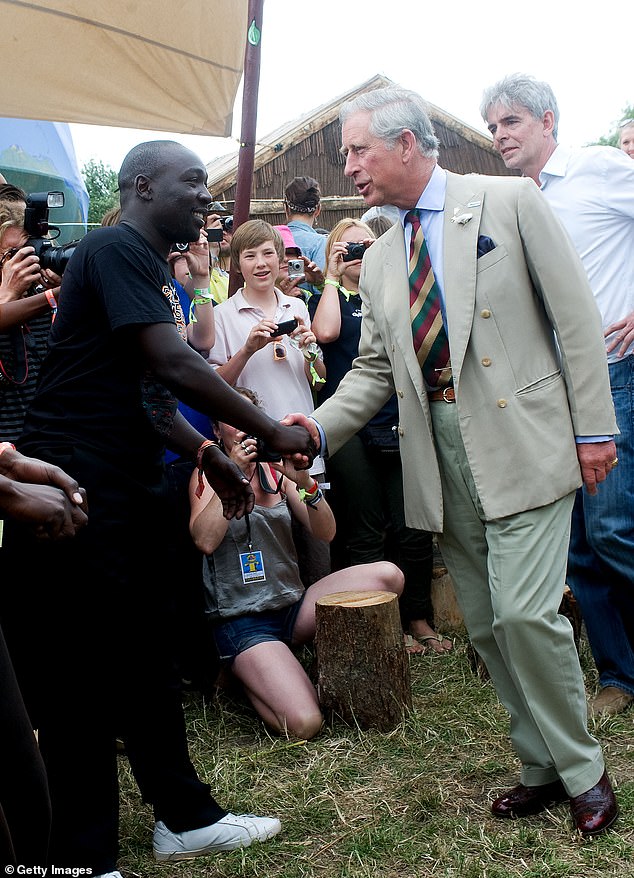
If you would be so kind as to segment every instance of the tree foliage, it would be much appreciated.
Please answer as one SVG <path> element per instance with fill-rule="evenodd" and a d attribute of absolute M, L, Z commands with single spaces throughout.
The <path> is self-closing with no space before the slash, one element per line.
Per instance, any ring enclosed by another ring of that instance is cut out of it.
<path fill-rule="evenodd" d="M 102 162 L 91 159 L 82 167 L 82 174 L 90 200 L 88 216 L 88 222 L 99 224 L 104 214 L 112 208 L 117 206 L 119 199 L 117 189 L 117 173 Z"/>
<path fill-rule="evenodd" d="M 623 110 L 621 114 L 620 119 L 615 125 L 612 132 L 609 135 L 601 136 L 597 142 L 598 145 L 605 145 L 619 147 L 619 139 L 620 129 L 623 123 L 624 122 L 629 119 L 634 119 L 634 105 L 627 105 Z"/>

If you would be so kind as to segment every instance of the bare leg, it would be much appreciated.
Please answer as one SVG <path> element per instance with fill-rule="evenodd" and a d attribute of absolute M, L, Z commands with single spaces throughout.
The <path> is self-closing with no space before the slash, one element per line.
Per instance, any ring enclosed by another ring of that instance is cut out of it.
<path fill-rule="evenodd" d="M 318 599 L 326 595 L 342 591 L 387 591 L 400 595 L 403 587 L 403 574 L 396 565 L 384 561 L 352 566 L 328 575 L 311 586 L 307 591 L 293 631 L 293 643 L 298 644 L 309 642 L 315 637 L 315 604 Z"/>
<path fill-rule="evenodd" d="M 249 699 L 266 724 L 276 732 L 303 739 L 310 739 L 319 732 L 323 721 L 315 689 L 300 663 L 286 645 L 280 641 L 267 641 L 256 645 L 239 654 L 232 665 L 232 671 L 242 683 Z"/>

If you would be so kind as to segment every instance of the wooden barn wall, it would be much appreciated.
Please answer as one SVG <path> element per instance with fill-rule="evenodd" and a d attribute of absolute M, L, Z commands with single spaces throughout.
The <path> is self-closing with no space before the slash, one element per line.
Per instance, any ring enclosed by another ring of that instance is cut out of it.
<path fill-rule="evenodd" d="M 282 199 L 285 185 L 295 176 L 306 175 L 315 177 L 320 183 L 323 195 L 337 196 L 357 195 L 355 185 L 343 174 L 344 160 L 339 151 L 341 142 L 339 122 L 335 120 L 277 156 L 271 149 L 272 158 L 254 173 L 251 199 Z M 439 163 L 448 170 L 458 173 L 478 173 L 498 175 L 513 173 L 507 170 L 499 156 L 472 143 L 459 133 L 436 120 L 434 127 L 440 142 Z M 330 230 L 344 216 L 361 216 L 365 208 L 357 210 L 323 210 L 317 224 Z M 213 197 L 222 202 L 229 202 L 229 208 L 235 198 L 236 184 L 217 192 L 210 183 Z M 260 217 L 273 224 L 285 223 L 284 213 L 257 213 Z"/>

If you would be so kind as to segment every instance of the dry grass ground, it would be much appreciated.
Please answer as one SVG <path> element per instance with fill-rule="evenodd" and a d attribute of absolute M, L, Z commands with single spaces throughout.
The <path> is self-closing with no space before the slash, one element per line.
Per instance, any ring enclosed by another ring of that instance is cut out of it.
<path fill-rule="evenodd" d="M 489 803 L 499 792 L 517 782 L 518 766 L 507 741 L 507 720 L 490 684 L 472 675 L 465 654 L 465 643 L 458 640 L 454 654 L 411 659 L 415 710 L 391 734 L 363 731 L 336 723 L 312 742 L 297 743 L 270 737 L 247 706 L 222 694 L 214 701 L 188 694 L 186 705 L 194 763 L 227 809 L 280 816 L 283 833 L 264 845 L 170 866 L 155 865 L 151 852 L 152 809 L 142 804 L 124 756 L 121 760 L 122 814 L 120 867 L 125 877 L 160 878 L 412 878 L 602 878 L 634 876 L 634 710 L 593 726 L 603 745 L 622 811 L 616 830 L 594 840 L 583 840 L 573 831 L 566 805 L 521 821 L 499 821 L 490 816 Z M 586 647 L 582 642 L 582 660 L 590 692 L 597 682 Z"/>

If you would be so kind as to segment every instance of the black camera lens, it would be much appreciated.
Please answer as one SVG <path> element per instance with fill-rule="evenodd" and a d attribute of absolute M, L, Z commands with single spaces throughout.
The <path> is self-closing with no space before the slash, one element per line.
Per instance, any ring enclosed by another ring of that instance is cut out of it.
<path fill-rule="evenodd" d="M 40 264 L 43 269 L 48 269 L 61 276 L 76 248 L 78 241 L 74 241 L 64 246 L 55 247 L 44 241 L 38 250 L 36 246 L 36 253 L 39 258 Z"/>
<path fill-rule="evenodd" d="M 221 220 L 222 226 L 224 231 L 231 232 L 233 231 L 234 220 L 233 216 L 227 216 Z"/>

